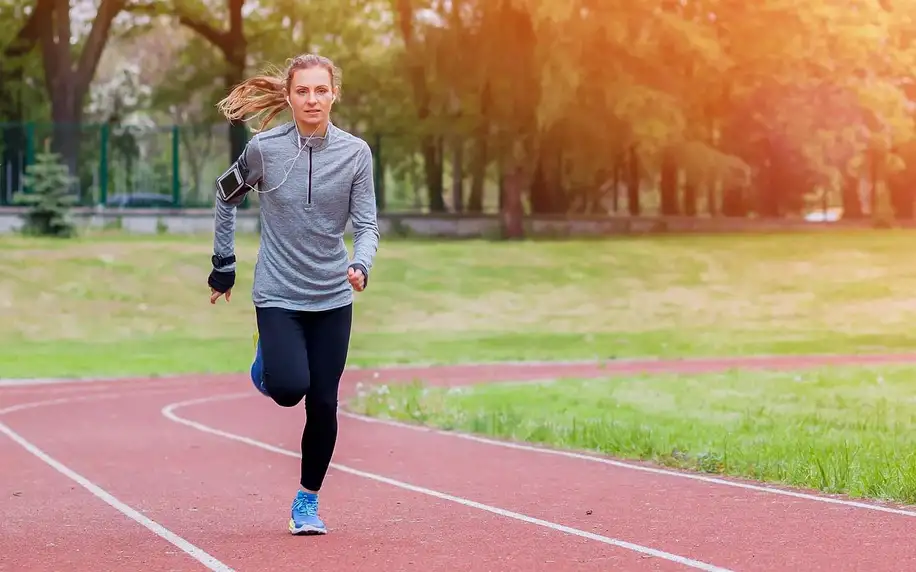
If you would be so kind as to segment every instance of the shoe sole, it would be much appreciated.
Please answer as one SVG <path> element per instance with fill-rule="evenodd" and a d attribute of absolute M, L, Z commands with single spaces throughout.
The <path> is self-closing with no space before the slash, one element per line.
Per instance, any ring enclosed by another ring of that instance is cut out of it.
<path fill-rule="evenodd" d="M 327 534 L 327 530 L 319 528 L 309 525 L 304 525 L 300 527 L 295 527 L 294 521 L 290 520 L 288 527 L 291 534 L 296 535 L 322 535 Z"/>

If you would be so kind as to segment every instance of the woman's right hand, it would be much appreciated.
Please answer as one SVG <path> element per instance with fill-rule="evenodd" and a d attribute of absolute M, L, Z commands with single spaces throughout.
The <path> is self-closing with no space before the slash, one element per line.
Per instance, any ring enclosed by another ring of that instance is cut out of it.
<path fill-rule="evenodd" d="M 235 282 L 236 274 L 234 270 L 227 272 L 219 272 L 213 268 L 208 279 L 208 284 L 210 287 L 210 303 L 214 305 L 221 295 L 225 294 L 227 303 L 231 297 L 231 291 Z"/>
<path fill-rule="evenodd" d="M 215 304 L 219 297 L 225 294 L 227 304 L 230 301 L 232 288 L 228 289 L 225 293 L 217 291 L 211 287 L 210 300 L 210 304 Z"/>

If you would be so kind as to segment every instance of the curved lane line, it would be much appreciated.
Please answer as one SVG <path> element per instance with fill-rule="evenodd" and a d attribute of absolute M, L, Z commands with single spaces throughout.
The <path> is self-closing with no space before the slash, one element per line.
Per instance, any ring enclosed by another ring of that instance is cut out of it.
<path fill-rule="evenodd" d="M 732 572 L 727 569 L 696 560 L 644 546 L 547 521 L 438 491 L 418 486 L 332 462 L 331 466 L 339 471 L 417 493 L 448 501 L 512 519 L 644 554 L 677 563 L 692 568 L 709 572 Z M 291 457 L 300 458 L 299 453 L 278 447 L 247 437 L 214 428 L 177 415 L 175 411 L 184 407 L 212 403 L 251 396 L 250 392 L 219 395 L 172 403 L 162 408 L 161 413 L 170 420 L 206 433 L 247 444 L 264 450 Z"/>

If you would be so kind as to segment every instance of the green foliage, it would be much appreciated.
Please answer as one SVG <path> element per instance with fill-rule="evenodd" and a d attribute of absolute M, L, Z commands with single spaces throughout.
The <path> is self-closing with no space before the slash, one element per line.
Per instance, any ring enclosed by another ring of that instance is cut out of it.
<path fill-rule="evenodd" d="M 36 156 L 36 163 L 28 167 L 23 182 L 32 192 L 17 194 L 14 203 L 31 207 L 24 216 L 23 233 L 29 235 L 69 238 L 76 234 L 75 224 L 69 218 L 69 209 L 78 201 L 70 190 L 76 179 L 70 175 L 67 167 L 56 153 L 46 151 Z"/>
<path fill-rule="evenodd" d="M 853 10 L 828 4 L 765 0 L 757 2 L 622 0 L 348 0 L 332 3 L 274 0 L 229 2 L 153 0 L 127 3 L 106 49 L 96 90 L 109 70 L 142 62 L 143 80 L 153 96 L 143 121 L 224 124 L 212 105 L 227 92 L 234 77 L 225 49 L 231 9 L 241 6 L 247 76 L 308 50 L 330 56 L 343 71 L 343 96 L 334 108 L 335 123 L 371 141 L 382 134 L 385 178 L 397 178 L 388 198 L 415 186 L 427 187 L 421 206 L 430 206 L 439 191 L 451 199 L 450 178 L 455 177 L 468 188 L 494 193 L 499 172 L 512 171 L 512 161 L 524 166 L 531 209 L 554 212 L 574 209 L 575 196 L 604 195 L 617 171 L 619 184 L 653 193 L 664 164 L 675 163 L 674 206 L 687 201 L 682 185 L 721 204 L 725 187 L 748 197 L 751 213 L 775 216 L 800 210 L 806 196 L 839 196 L 843 178 L 854 170 L 864 180 L 891 174 L 858 169 L 875 148 L 886 149 L 899 189 L 916 188 L 916 161 L 907 149 L 916 141 L 911 98 L 916 46 L 910 39 L 916 30 L 907 2 L 860 2 Z M 0 44 L 15 34 L 23 18 L 22 1 L 0 11 L 9 16 L 0 27 Z M 44 85 L 40 64 L 32 59 L 22 85 Z M 538 179 L 547 199 L 536 200 L 533 179 Z M 226 151 L 221 149 L 212 154 L 224 166 Z M 911 201 L 899 196 L 894 209 Z"/>

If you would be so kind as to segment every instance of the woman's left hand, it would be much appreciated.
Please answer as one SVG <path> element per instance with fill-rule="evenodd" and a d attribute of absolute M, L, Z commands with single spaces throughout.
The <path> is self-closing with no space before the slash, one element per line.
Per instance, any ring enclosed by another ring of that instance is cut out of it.
<path fill-rule="evenodd" d="M 365 278 L 363 273 L 361 270 L 351 267 L 348 270 L 348 279 L 352 287 L 358 292 L 363 290 L 365 286 Z"/>

